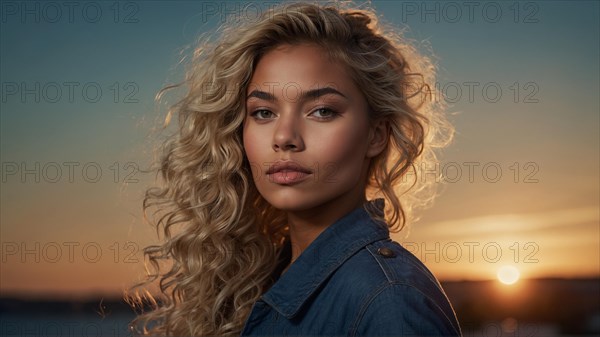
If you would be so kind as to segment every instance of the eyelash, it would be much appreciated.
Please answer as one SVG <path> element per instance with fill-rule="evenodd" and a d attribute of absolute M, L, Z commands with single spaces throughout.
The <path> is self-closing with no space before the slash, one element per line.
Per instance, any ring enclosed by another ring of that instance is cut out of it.
<path fill-rule="evenodd" d="M 327 107 L 320 107 L 311 112 L 311 114 L 312 114 L 317 111 L 321 111 L 322 110 L 331 113 L 331 116 L 327 117 L 316 117 L 320 120 L 331 120 L 335 118 L 339 115 L 339 113 L 332 109 Z M 273 112 L 267 109 L 258 109 L 251 113 L 250 115 L 254 118 L 258 120 L 265 120 L 270 118 L 258 118 L 257 116 L 258 112 L 267 111 L 271 113 Z"/>

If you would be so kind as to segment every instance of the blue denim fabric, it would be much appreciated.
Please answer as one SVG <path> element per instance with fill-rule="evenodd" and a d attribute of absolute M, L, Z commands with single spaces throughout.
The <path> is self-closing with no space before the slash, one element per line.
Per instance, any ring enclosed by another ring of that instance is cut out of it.
<path fill-rule="evenodd" d="M 273 284 L 254 305 L 242 332 L 241 336 L 461 336 L 461 331 L 452 307 L 438 281 L 418 259 L 396 242 L 390 239 L 387 224 L 372 220 L 364 207 L 372 207 L 381 214 L 384 206 L 384 199 L 376 199 L 352 211 L 328 227 L 314 240 L 281 277 L 275 279 Z M 289 237 L 282 255 L 290 253 Z M 285 266 L 285 257 L 278 272 Z"/>

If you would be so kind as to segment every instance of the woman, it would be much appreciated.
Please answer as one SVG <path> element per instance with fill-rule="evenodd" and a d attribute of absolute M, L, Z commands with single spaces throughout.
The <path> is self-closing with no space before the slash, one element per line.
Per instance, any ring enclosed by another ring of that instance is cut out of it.
<path fill-rule="evenodd" d="M 404 336 L 461 335 L 452 307 L 436 279 L 421 262 L 389 237 L 389 231 L 399 232 L 409 218 L 411 208 L 432 199 L 424 196 L 431 184 L 418 176 L 417 165 L 435 160 L 433 147 L 446 145 L 453 133 L 438 102 L 432 102 L 428 83 L 434 82 L 434 66 L 402 37 L 379 26 L 372 11 L 297 3 L 278 6 L 263 14 L 260 19 L 226 28 L 217 44 L 197 47 L 186 81 L 189 92 L 168 114 L 178 113 L 180 128 L 166 144 L 159 169 L 165 185 L 147 191 L 143 209 L 155 206 L 163 213 L 156 224 L 163 228 L 164 242 L 144 250 L 154 270 L 146 284 L 158 278 L 162 297 L 154 310 L 139 316 L 132 326 L 142 334 L 177 336 L 295 335 Z M 165 259 L 172 264 L 162 273 L 159 262 Z"/>

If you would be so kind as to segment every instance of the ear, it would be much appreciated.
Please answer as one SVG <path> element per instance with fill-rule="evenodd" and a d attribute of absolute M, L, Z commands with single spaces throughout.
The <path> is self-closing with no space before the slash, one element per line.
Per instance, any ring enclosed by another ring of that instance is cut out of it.
<path fill-rule="evenodd" d="M 389 138 L 389 129 L 387 121 L 380 119 L 370 128 L 369 137 L 368 142 L 367 157 L 370 158 L 374 157 L 378 155 L 384 150 L 387 145 Z"/>

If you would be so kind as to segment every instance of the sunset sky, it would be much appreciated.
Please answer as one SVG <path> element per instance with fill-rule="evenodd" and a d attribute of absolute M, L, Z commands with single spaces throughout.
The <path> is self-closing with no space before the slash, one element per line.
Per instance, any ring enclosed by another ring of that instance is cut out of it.
<path fill-rule="evenodd" d="M 154 230 L 142 220 L 141 195 L 154 178 L 137 170 L 147 167 L 153 158 L 152 149 L 159 139 L 151 130 L 164 118 L 164 107 L 157 107 L 152 98 L 166 84 L 182 80 L 183 68 L 177 65 L 180 50 L 217 25 L 228 11 L 240 13 L 240 19 L 251 18 L 274 2 L 237 3 L 177 1 L 124 2 L 92 2 L 69 9 L 68 2 L 31 2 L 2 2 L 0 34 L 1 124 L 0 295 L 71 296 L 118 292 L 137 280 L 143 273 L 141 248 L 155 240 Z M 432 46 L 440 68 L 439 86 L 449 98 L 451 117 L 458 134 L 440 159 L 439 169 L 450 181 L 440 186 L 440 194 L 432 208 L 422 212 L 422 220 L 410 226 L 410 232 L 392 236 L 427 264 L 440 280 L 471 280 L 494 279 L 500 266 L 515 265 L 523 278 L 600 276 L 599 184 L 600 160 L 600 62 L 598 1 L 483 2 L 371 2 L 383 20 L 407 29 L 406 36 Z"/>

